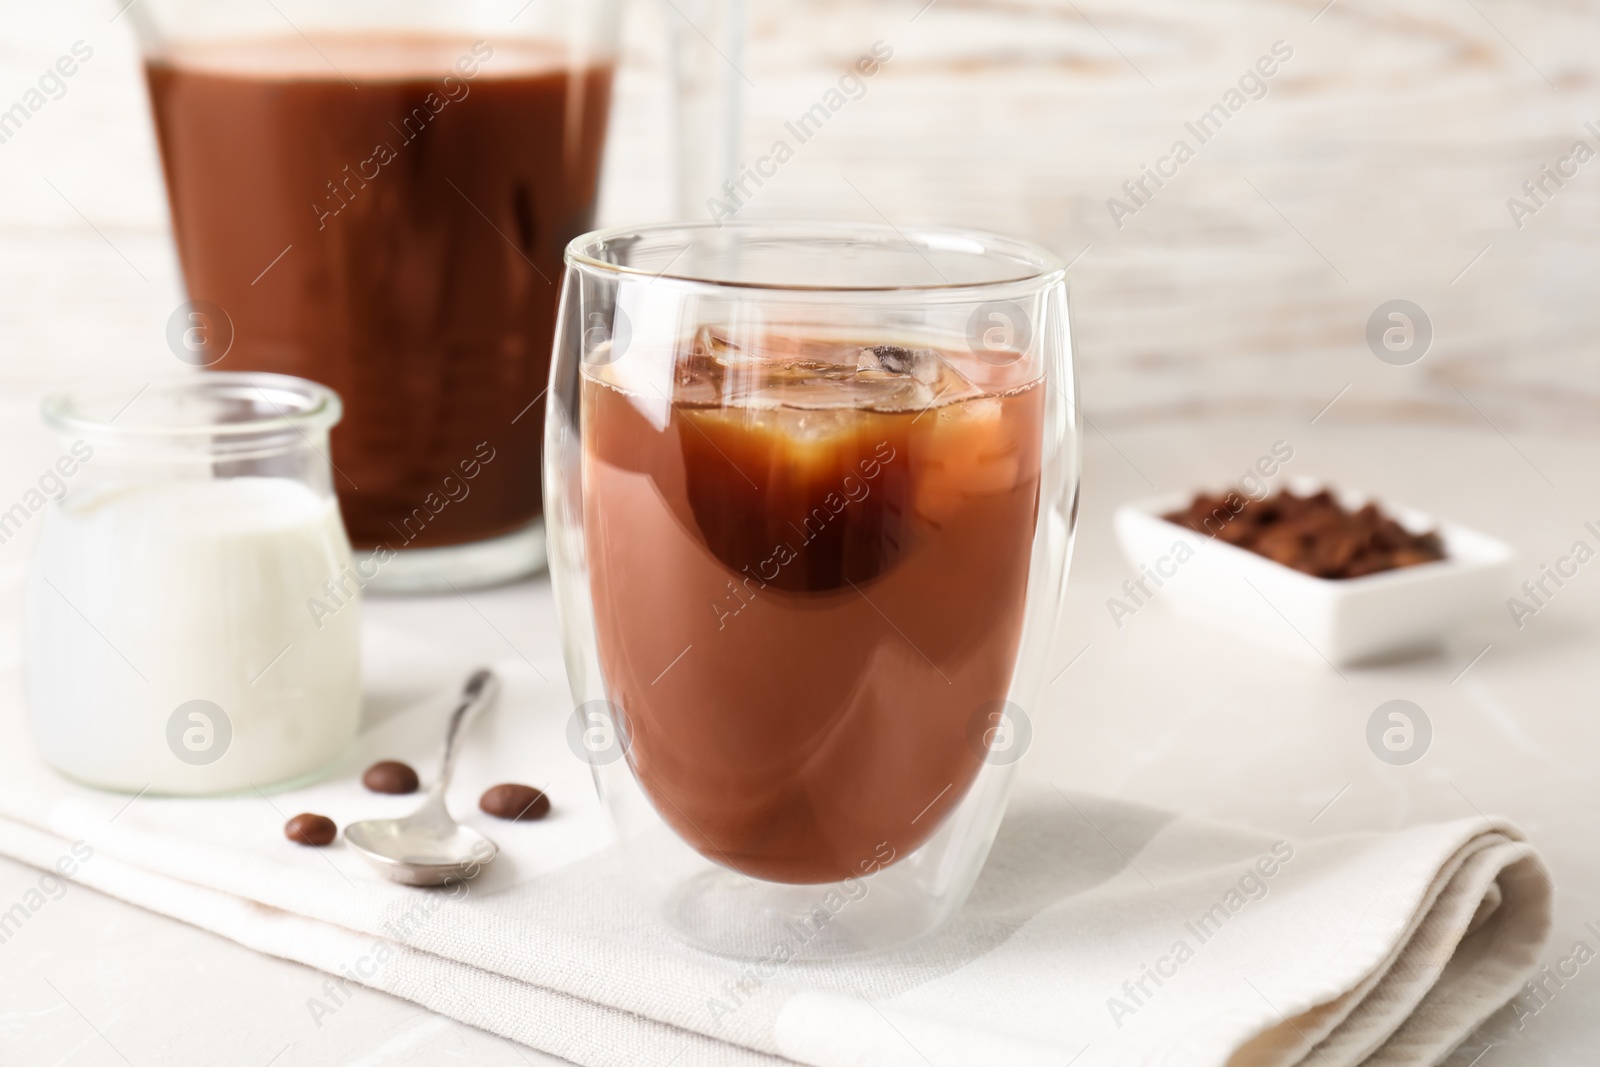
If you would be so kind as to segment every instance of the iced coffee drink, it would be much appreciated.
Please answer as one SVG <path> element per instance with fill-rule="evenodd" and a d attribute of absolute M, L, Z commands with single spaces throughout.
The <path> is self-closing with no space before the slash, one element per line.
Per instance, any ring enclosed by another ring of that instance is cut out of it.
<path fill-rule="evenodd" d="M 825 883 L 880 869 L 923 845 L 966 794 L 983 763 L 969 730 L 975 713 L 1006 698 L 1018 652 L 1040 487 L 1044 382 L 995 384 L 949 353 L 909 338 L 835 338 L 765 332 L 757 338 L 704 327 L 680 340 L 672 360 L 592 360 L 583 367 L 581 416 L 585 539 L 599 652 L 608 697 L 619 710 L 635 775 L 662 818 L 704 857 L 755 877 L 788 883 Z M 635 369 L 671 366 L 670 377 Z"/>

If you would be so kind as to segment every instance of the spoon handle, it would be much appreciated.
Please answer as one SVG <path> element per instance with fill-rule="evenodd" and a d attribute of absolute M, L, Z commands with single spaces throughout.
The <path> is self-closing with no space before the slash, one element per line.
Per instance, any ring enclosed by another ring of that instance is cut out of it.
<path fill-rule="evenodd" d="M 450 716 L 444 743 L 439 774 L 431 791 L 442 796 L 449 783 L 460 747 L 459 742 L 465 726 L 479 710 L 494 700 L 500 690 L 497 677 L 487 668 L 480 668 L 469 677 L 463 689 L 460 702 Z"/>

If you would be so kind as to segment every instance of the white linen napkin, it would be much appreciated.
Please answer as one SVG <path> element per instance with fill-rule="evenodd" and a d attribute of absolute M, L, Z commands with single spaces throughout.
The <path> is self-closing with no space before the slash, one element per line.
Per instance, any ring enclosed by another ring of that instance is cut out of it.
<path fill-rule="evenodd" d="M 385 883 L 340 841 L 325 850 L 294 846 L 282 836 L 285 818 L 306 810 L 340 823 L 407 812 L 418 798 L 373 796 L 359 786 L 360 770 L 379 758 L 405 759 L 429 777 L 446 713 L 471 663 L 444 664 L 407 634 L 369 631 L 367 719 L 354 753 L 324 782 L 295 792 L 226 799 L 126 798 L 75 787 L 41 766 L 29 746 L 17 670 L 6 671 L 0 721 L 0 853 L 272 954 L 320 968 L 333 976 L 306 1009 L 318 1024 L 349 1000 L 348 983 L 362 983 L 578 1063 L 895 1065 L 1037 1064 L 1261 1067 L 1436 1064 L 1521 987 L 1549 932 L 1552 889 L 1540 861 L 1513 826 L 1485 818 L 1293 843 L 1106 799 L 1044 790 L 1018 793 L 970 901 L 949 927 L 917 947 L 865 961 L 754 966 L 712 957 L 681 945 L 630 898 L 586 766 L 566 748 L 568 701 L 559 660 L 499 662 L 503 696 L 471 729 L 450 795 L 452 811 L 500 843 L 503 854 L 477 881 L 449 890 L 420 890 Z M 476 811 L 478 793 L 499 781 L 526 781 L 550 792 L 555 810 L 541 823 L 501 823 Z"/>

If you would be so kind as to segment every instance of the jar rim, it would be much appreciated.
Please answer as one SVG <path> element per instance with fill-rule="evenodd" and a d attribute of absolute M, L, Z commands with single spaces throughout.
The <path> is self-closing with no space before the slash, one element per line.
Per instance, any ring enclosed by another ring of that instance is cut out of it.
<path fill-rule="evenodd" d="M 138 378 L 109 379 L 80 385 L 48 395 L 40 408 L 46 424 L 59 433 L 99 439 L 187 442 L 223 439 L 260 439 L 291 429 L 300 435 L 330 429 L 342 417 L 342 402 L 336 391 L 315 381 L 277 373 L 213 371 L 209 370 Z M 198 406 L 208 401 L 225 406 L 229 400 L 238 402 L 238 417 L 195 419 Z M 134 418 L 122 421 L 125 414 L 138 407 Z"/>
<path fill-rule="evenodd" d="M 564 255 L 568 265 L 600 273 L 658 280 L 722 290 L 749 290 L 767 293 L 949 295 L 977 300 L 994 290 L 1049 286 L 1063 279 L 1068 266 L 1056 254 L 1033 242 L 973 229 L 942 226 L 896 226 L 886 223 L 795 220 L 705 220 L 624 226 L 592 231 L 571 240 Z M 653 242 L 680 249 L 679 255 L 699 246 L 709 251 L 740 241 L 821 252 L 836 247 L 912 250 L 940 279 L 869 282 L 832 281 L 820 282 L 742 279 L 704 270 L 678 269 L 676 256 L 658 271 L 620 261 L 619 256 Z M 950 263 L 986 263 L 995 268 L 988 274 L 948 278 L 932 260 L 930 253 Z"/>

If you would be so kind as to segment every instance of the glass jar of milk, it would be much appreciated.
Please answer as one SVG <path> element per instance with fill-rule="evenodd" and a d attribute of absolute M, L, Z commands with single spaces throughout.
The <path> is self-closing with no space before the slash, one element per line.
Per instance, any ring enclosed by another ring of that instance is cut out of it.
<path fill-rule="evenodd" d="M 160 794 L 225 793 L 282 785 L 316 776 L 338 759 L 356 734 L 360 708 L 358 581 L 335 499 L 328 433 L 343 410 L 337 394 L 313 382 L 272 373 L 200 373 L 92 387 L 53 396 L 44 404 L 44 417 L 80 466 L 48 516 L 30 578 L 27 608 L 28 685 L 34 734 L 45 761 L 76 781 L 114 790 Z"/>

